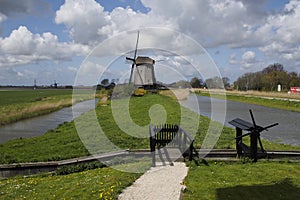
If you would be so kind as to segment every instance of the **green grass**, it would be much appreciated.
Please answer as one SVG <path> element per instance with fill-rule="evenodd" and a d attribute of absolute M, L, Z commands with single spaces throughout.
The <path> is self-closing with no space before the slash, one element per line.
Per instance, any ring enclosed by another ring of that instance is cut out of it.
<path fill-rule="evenodd" d="M 246 103 L 258 105 L 275 108 L 293 111 L 300 112 L 300 102 L 290 101 L 286 100 L 272 99 L 263 98 L 259 97 L 247 96 L 238 95 L 230 94 L 226 94 L 226 100 L 228 100 Z M 203 96 L 205 96 L 224 99 L 225 95 L 211 94 L 210 94 L 206 92 L 196 92 L 196 94 Z"/>
<path fill-rule="evenodd" d="M 184 182 L 188 189 L 183 194 L 184 199 L 232 199 L 256 197 L 261 200 L 269 196 L 276 200 L 283 194 L 282 199 L 289 199 L 285 194 L 289 194 L 292 199 L 299 199 L 298 191 L 300 187 L 300 170 L 299 163 L 271 162 L 244 163 L 240 162 L 208 162 L 208 166 L 202 164 L 198 166 L 191 162 L 188 175 Z M 141 174 L 124 173 L 110 168 L 102 168 L 64 175 L 51 175 L 47 174 L 29 177 L 17 177 L 0 180 L 0 199 L 84 199 L 108 198 L 116 199 L 121 190 L 133 183 Z M 83 156 L 90 154 L 86 149 L 78 136 L 74 122 L 67 122 L 39 137 L 13 140 L 0 145 L 0 163 L 58 160 Z M 129 104 L 131 117 L 134 122 L 141 126 L 147 126 L 150 122 L 149 110 L 160 104 L 167 112 L 167 123 L 179 123 L 182 115 L 186 117 L 183 127 L 190 131 L 195 131 L 195 145 L 199 149 L 210 124 L 213 132 L 216 128 L 222 128 L 222 133 L 214 148 L 235 148 L 235 131 L 216 122 L 211 122 L 207 117 L 201 116 L 199 127 L 195 130 L 193 125 L 199 119 L 197 114 L 187 109 L 183 108 L 181 113 L 179 103 L 166 96 L 148 94 L 143 97 L 131 98 Z M 142 133 L 145 137 L 139 138 L 129 135 L 120 129 L 112 116 L 111 102 L 107 102 L 108 106 L 101 106 L 96 108 L 97 119 L 108 138 L 121 148 L 126 149 L 149 149 L 148 130 Z M 264 141 L 264 145 L 267 150 L 272 149 L 290 150 L 299 148 Z M 91 111 L 81 116 L 84 123 L 80 124 L 87 133 L 94 130 L 90 123 Z M 87 141 L 95 145 L 95 153 L 102 137 L 86 135 Z M 131 170 L 140 167 L 147 169 L 149 162 L 144 165 L 139 162 L 124 165 Z M 124 99 L 119 99 L 115 105 L 121 104 Z M 69 174 L 70 169 L 63 169 L 64 173 L 66 170 Z M 160 113 L 161 109 L 152 111 Z"/>
<path fill-rule="evenodd" d="M 16 90 L 0 91 L 0 97 L 1 95 L 0 102 L 0 106 L 13 105 L 23 103 L 30 103 L 40 101 L 44 99 L 50 98 L 52 97 L 61 96 L 64 98 L 73 94 L 71 89 L 43 89 L 31 90 L 27 89 L 29 90 Z"/>
<path fill-rule="evenodd" d="M 256 163 L 228 162 L 220 162 L 222 161 L 215 162 L 211 161 L 206 165 L 202 164 L 198 166 L 193 163 L 190 165 L 188 175 L 185 179 L 186 190 L 183 194 L 183 200 L 199 199 L 218 200 L 228 199 L 232 200 L 263 199 L 269 200 L 278 199 L 300 199 L 300 167 L 299 163 L 273 162 L 260 161 Z"/>
<path fill-rule="evenodd" d="M 125 188 L 132 184 L 136 179 L 140 177 L 142 173 L 132 173 L 122 172 L 108 167 L 106 168 L 101 168 L 65 175 L 56 175 L 46 174 L 28 177 L 17 177 L 0 180 L 0 199 L 117 199 L 118 194 Z M 128 167 L 136 169 L 139 171 L 144 171 L 150 167 L 146 164 L 134 164 L 126 164 Z"/>
<path fill-rule="evenodd" d="M 86 134 L 78 136 L 74 122 L 67 122 L 41 136 L 30 138 L 13 140 L 0 145 L 0 163 L 12 163 L 29 162 L 46 161 L 61 160 L 89 155 L 91 153 L 103 153 L 103 138 L 93 131 L 94 127 L 90 119 L 91 112 L 79 116 L 84 119 L 82 124 L 77 125 L 82 127 Z M 142 97 L 135 97 L 130 99 L 130 107 L 131 117 L 136 124 L 145 125 L 145 130 L 141 133 L 143 137 L 137 137 L 128 134 L 120 129 L 112 117 L 111 105 L 97 107 L 96 112 L 100 124 L 105 133 L 105 137 L 109 138 L 117 146 L 122 149 L 149 149 L 149 133 L 147 124 L 151 123 L 148 110 L 154 105 L 160 104 L 166 110 L 167 116 L 167 123 L 179 123 L 181 114 L 179 104 L 171 98 L 159 95 L 149 95 Z M 195 147 L 200 148 L 205 135 L 209 127 L 210 121 L 207 117 L 201 116 L 199 126 L 195 129 L 194 125 L 197 124 L 199 115 L 187 109 L 183 108 L 183 112 L 186 119 L 182 126 L 191 133 L 195 134 Z M 223 127 L 220 123 L 212 122 L 212 131 L 218 127 L 222 129 L 222 133 L 214 148 L 235 148 L 235 131 L 227 127 Z M 299 149 L 299 147 L 293 147 L 289 145 L 278 144 L 264 141 L 264 146 L 266 150 L 286 150 Z M 90 153 L 80 139 L 80 138 L 84 140 L 85 144 L 89 144 Z M 122 99 L 114 101 L 124 101 Z"/>
<path fill-rule="evenodd" d="M 74 95 L 72 97 L 72 89 L 40 89 L 38 90 L 18 90 L 0 91 L 0 125 L 11 123 L 24 119 L 34 117 L 56 111 L 64 107 L 70 106 L 74 103 L 93 98 L 89 90 L 84 90 L 80 91 L 80 94 Z"/>
<path fill-rule="evenodd" d="M 0 125 L 3 125 L 14 122 L 24 119 L 41 115 L 58 110 L 64 107 L 72 105 L 72 90 L 60 89 L 52 90 L 46 89 L 41 90 L 18 90 L 0 91 Z"/>

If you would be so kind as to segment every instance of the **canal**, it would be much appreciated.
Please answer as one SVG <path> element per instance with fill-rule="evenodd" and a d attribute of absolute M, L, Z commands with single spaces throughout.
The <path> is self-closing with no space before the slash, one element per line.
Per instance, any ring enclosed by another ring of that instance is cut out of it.
<path fill-rule="evenodd" d="M 269 131 L 264 131 L 261 135 L 262 138 L 272 141 L 299 146 L 300 146 L 300 113 L 262 106 L 244 103 L 226 100 L 218 99 L 214 99 L 214 104 L 226 104 L 226 113 L 224 125 L 232 127 L 228 122 L 236 118 L 240 118 L 250 122 L 252 122 L 250 116 L 249 109 L 252 109 L 255 118 L 256 124 L 264 127 L 265 126 L 273 124 L 277 122 L 279 123 L 279 125 L 270 129 Z M 181 102 L 181 106 L 182 105 L 200 114 L 211 118 L 211 100 L 209 97 L 201 96 L 197 96 L 197 98 L 192 98 L 190 95 L 186 100 Z M 214 116 L 222 115 L 222 113 L 214 113 Z M 218 112 L 218 110 L 214 108 L 214 112 Z M 217 118 L 212 120 L 218 121 Z"/>
<path fill-rule="evenodd" d="M 81 114 L 86 112 L 94 108 L 96 103 L 95 100 L 90 100 L 86 101 L 80 102 L 71 107 L 67 107 L 49 114 L 36 117 L 19 121 L 18 122 L 2 126 L 0 126 L 0 144 L 13 139 L 20 138 L 27 138 L 41 135 L 45 133 L 49 130 L 56 128 L 60 124 L 71 121 L 75 118 Z"/>

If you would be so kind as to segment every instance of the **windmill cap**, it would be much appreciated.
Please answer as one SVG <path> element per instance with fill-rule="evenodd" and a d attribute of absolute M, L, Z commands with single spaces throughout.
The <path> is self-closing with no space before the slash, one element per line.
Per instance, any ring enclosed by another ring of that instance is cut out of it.
<path fill-rule="evenodd" d="M 138 56 L 135 61 L 136 65 L 145 64 L 154 64 L 155 62 L 156 61 L 148 57 L 144 57 Z"/>

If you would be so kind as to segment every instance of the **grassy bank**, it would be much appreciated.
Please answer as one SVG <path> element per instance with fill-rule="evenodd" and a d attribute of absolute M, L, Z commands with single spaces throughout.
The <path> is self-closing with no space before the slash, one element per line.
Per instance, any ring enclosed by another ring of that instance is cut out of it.
<path fill-rule="evenodd" d="M 118 194 L 125 188 L 132 184 L 136 179 L 140 177 L 141 173 L 130 173 L 122 172 L 108 167 L 106 168 L 100 168 L 82 172 L 65 175 L 55 175 L 47 174 L 29 177 L 16 177 L 8 179 L 0 180 L 0 199 L 104 199 L 117 199 Z M 137 169 L 137 171 L 144 171 L 148 168 L 147 164 L 142 166 L 140 162 L 139 165 L 133 164 L 126 164 L 129 168 Z"/>
<path fill-rule="evenodd" d="M 226 94 L 226 99 L 228 100 L 246 103 L 258 105 L 275 108 L 293 111 L 300 112 L 300 102 L 294 101 L 292 100 L 296 98 L 294 98 L 290 100 L 286 99 L 276 99 L 277 97 L 272 93 L 274 95 L 268 95 L 264 93 L 258 94 L 260 93 L 255 93 L 255 95 L 251 93 L 247 94 L 241 93 L 237 93 L 229 92 L 227 93 Z M 205 96 L 224 99 L 225 95 L 220 95 L 217 93 L 212 92 L 211 94 L 207 92 L 198 92 L 197 90 L 196 94 L 203 96 Z M 268 96 L 263 96 L 264 94 Z M 282 98 L 284 97 L 280 97 L 278 98 Z"/>
<path fill-rule="evenodd" d="M 214 148 L 235 148 L 235 133 L 233 129 L 223 126 L 216 122 L 211 122 L 207 117 L 201 116 L 200 119 L 199 127 L 194 130 L 194 124 L 197 124 L 199 115 L 187 109 L 183 108 L 181 115 L 180 104 L 174 100 L 168 97 L 159 95 L 153 95 L 149 94 L 141 98 L 135 97 L 130 99 L 130 112 L 132 120 L 137 124 L 141 126 L 146 126 L 145 132 L 139 133 L 143 136 L 136 137 L 128 134 L 119 128 L 112 115 L 112 109 L 109 101 L 107 106 L 100 106 L 96 108 L 96 112 L 100 125 L 104 132 L 107 138 L 120 148 L 125 149 L 149 149 L 149 134 L 147 126 L 150 122 L 149 109 L 158 104 L 164 108 L 167 114 L 167 123 L 179 123 L 183 114 L 186 118 L 183 127 L 195 136 L 195 147 L 200 148 L 203 140 L 211 123 L 212 132 L 217 127 L 222 128 L 222 133 Z M 13 163 L 28 162 L 47 161 L 60 160 L 89 155 L 89 153 L 79 137 L 86 138 L 84 143 L 91 143 L 94 149 L 88 149 L 94 153 L 101 153 L 102 148 L 101 143 L 104 139 L 96 134 L 96 138 L 91 135 L 78 135 L 74 122 L 66 122 L 55 129 L 49 131 L 45 134 L 38 137 L 23 139 L 16 139 L 0 145 L 0 163 Z M 93 126 L 90 121 L 91 112 L 79 116 L 85 120 L 82 126 L 86 133 L 93 133 Z M 267 150 L 270 149 L 274 150 L 279 149 L 297 149 L 297 147 L 292 147 L 288 145 L 277 144 L 269 142 L 264 142 L 264 146 Z M 122 99 L 114 101 L 124 101 Z"/>
<path fill-rule="evenodd" d="M 46 161 L 59 160 L 89 155 L 77 132 L 74 121 L 70 122 L 67 122 L 41 136 L 27 139 L 16 139 L 0 145 L 0 163 L 10 163 L 29 162 Z M 144 149 L 149 148 L 148 128 L 142 134 L 145 136 L 137 138 L 126 133 L 121 130 L 116 123 L 112 115 L 112 110 L 109 101 L 107 106 L 100 106 L 96 108 L 97 116 L 101 127 L 105 133 L 105 137 L 109 138 L 113 143 L 123 149 Z M 180 118 L 179 104 L 170 98 L 158 95 L 147 95 L 142 98 L 131 98 L 130 103 L 130 110 L 131 116 L 134 122 L 142 126 L 150 123 L 150 119 L 148 109 L 153 105 L 159 104 L 165 108 L 168 114 L 168 123 L 178 123 Z M 89 149 L 95 153 L 101 153 L 101 142 L 102 138 L 96 133 L 96 137 L 93 137 L 93 131 L 94 125 L 92 124 L 90 119 L 92 112 L 88 112 L 79 117 L 84 120 L 82 125 L 86 133 L 91 133 L 91 135 L 87 134 L 86 137 L 85 143 L 94 142 L 95 150 Z M 84 140 L 85 135 L 81 135 Z M 123 101 L 122 99 L 115 101 Z"/>
<path fill-rule="evenodd" d="M 198 167 L 193 163 L 190 164 L 188 175 L 185 179 L 186 190 L 183 194 L 183 200 L 197 199 L 218 200 L 224 199 L 237 200 L 241 199 L 245 200 L 256 199 L 264 199 L 268 200 L 279 199 L 289 200 L 299 199 L 300 195 L 299 191 L 300 187 L 300 167 L 299 163 L 277 162 L 267 162 L 261 161 L 257 163 L 227 162 L 208 162 L 207 165 L 202 164 Z"/>
<path fill-rule="evenodd" d="M 11 123 L 24 119 L 33 117 L 45 114 L 61 109 L 61 108 L 71 106 L 74 100 L 74 99 L 72 100 L 72 89 L 39 89 L 37 90 L 18 90 L 0 91 L 0 125 Z M 82 99 L 75 100 L 78 101 L 91 98 L 90 96 L 87 96 Z"/>

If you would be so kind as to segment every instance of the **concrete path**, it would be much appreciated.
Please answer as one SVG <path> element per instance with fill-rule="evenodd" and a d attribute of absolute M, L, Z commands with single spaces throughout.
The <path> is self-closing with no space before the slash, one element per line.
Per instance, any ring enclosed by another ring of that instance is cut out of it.
<path fill-rule="evenodd" d="M 122 194 L 119 195 L 119 200 L 142 200 L 140 199 L 147 200 L 176 200 L 180 199 L 181 191 L 183 187 L 182 182 L 186 175 L 188 171 L 188 167 L 186 167 L 185 163 L 181 162 L 175 162 L 173 166 L 165 165 L 167 166 L 161 166 L 153 167 L 143 175 L 131 186 L 125 189 Z"/>

